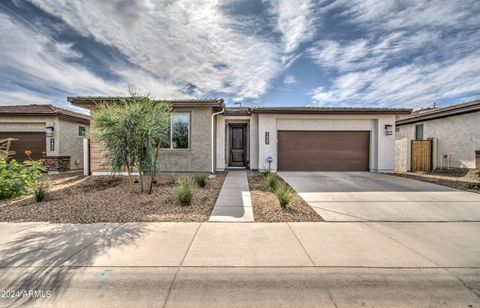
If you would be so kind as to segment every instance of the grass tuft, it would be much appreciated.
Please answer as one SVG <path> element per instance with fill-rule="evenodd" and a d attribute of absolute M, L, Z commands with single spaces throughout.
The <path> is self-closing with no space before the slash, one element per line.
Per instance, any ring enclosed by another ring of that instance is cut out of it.
<path fill-rule="evenodd" d="M 181 179 L 183 180 L 179 180 L 177 185 L 175 189 L 175 197 L 177 201 L 178 202 L 183 206 L 189 206 L 193 201 L 194 200 L 197 187 L 195 182 L 191 179 Z"/>

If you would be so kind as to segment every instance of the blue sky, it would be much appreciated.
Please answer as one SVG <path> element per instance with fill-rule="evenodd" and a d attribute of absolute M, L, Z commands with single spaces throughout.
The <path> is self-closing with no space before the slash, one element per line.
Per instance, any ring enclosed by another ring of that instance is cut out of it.
<path fill-rule="evenodd" d="M 130 84 L 156 98 L 221 97 L 229 104 L 240 101 L 244 105 L 285 105 L 399 107 L 418 108 L 432 106 L 435 101 L 438 106 L 471 100 L 480 96 L 480 1 L 459 0 L 437 1 L 340 0 L 335 1 L 283 0 L 233 1 L 182 0 L 98 1 L 94 0 L 9 0 L 0 2 L 0 104 L 51 103 L 67 107 L 66 96 L 107 95 L 126 95 Z"/>

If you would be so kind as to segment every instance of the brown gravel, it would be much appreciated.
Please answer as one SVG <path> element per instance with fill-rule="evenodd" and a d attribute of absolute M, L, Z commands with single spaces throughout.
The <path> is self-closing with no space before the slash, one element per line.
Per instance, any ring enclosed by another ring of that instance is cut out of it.
<path fill-rule="evenodd" d="M 433 171 L 429 173 L 419 173 L 409 172 L 395 173 L 396 176 L 400 176 L 423 181 L 467 191 L 476 193 L 480 193 L 480 171 L 472 169 L 451 169 L 449 170 L 439 170 Z"/>
<path fill-rule="evenodd" d="M 129 193 L 126 177 L 92 176 L 88 177 L 79 176 L 68 178 L 55 179 L 50 185 L 46 200 L 37 204 L 32 197 L 27 197 L 0 201 L 0 221 L 18 222 L 23 221 L 46 221 L 58 223 L 85 223 L 108 222 L 158 222 L 162 221 L 179 222 L 196 222 L 207 221 L 213 208 L 225 178 L 225 173 L 217 173 L 216 178 L 210 179 L 206 187 L 198 189 L 194 202 L 189 206 L 182 206 L 175 201 L 173 196 L 174 186 L 170 181 L 169 177 L 161 177 L 158 183 L 154 185 L 153 193 L 149 195 L 145 193 L 139 193 L 139 184 L 135 184 L 137 192 Z"/>
<path fill-rule="evenodd" d="M 323 221 L 322 217 L 315 212 L 296 192 L 293 200 L 286 209 L 282 209 L 274 193 L 269 191 L 265 183 L 263 174 L 259 172 L 249 171 L 248 174 L 248 179 L 252 202 L 255 222 L 314 222 Z M 279 178 L 279 180 L 284 183 L 283 179 Z"/>

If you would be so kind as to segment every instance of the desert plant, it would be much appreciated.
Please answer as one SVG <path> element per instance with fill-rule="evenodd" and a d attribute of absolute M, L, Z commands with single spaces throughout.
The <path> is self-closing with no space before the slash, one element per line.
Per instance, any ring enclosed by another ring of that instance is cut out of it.
<path fill-rule="evenodd" d="M 202 188 L 206 186 L 208 179 L 208 174 L 197 174 L 194 176 L 194 180 L 198 187 Z"/>
<path fill-rule="evenodd" d="M 168 129 L 170 124 L 171 106 L 168 102 L 153 101 L 146 95 L 138 95 L 132 89 L 128 98 L 120 98 L 118 104 L 101 103 L 97 106 L 97 110 L 92 114 L 92 120 L 95 128 L 92 132 L 92 136 L 101 142 L 106 148 L 110 162 L 114 171 L 119 172 L 125 168 L 128 174 L 130 188 L 133 192 L 133 179 L 131 174 L 134 167 L 139 172 L 140 191 L 144 192 L 144 176 L 147 172 L 150 176 L 149 194 L 151 193 L 153 181 L 158 172 L 158 157 L 160 150 L 161 140 L 167 138 Z"/>
<path fill-rule="evenodd" d="M 295 196 L 294 191 L 292 188 L 285 184 L 282 184 L 278 185 L 275 191 L 275 193 L 282 209 L 286 209 L 288 205 L 294 197 Z"/>
<path fill-rule="evenodd" d="M 183 179 L 178 181 L 178 183 L 175 189 L 175 197 L 177 201 L 178 202 L 182 205 L 185 206 L 189 206 L 193 201 L 194 200 L 197 187 L 195 182 L 191 179 Z"/>
<path fill-rule="evenodd" d="M 45 199 L 47 191 L 48 186 L 44 183 L 42 182 L 36 184 L 34 190 L 33 188 L 33 192 L 36 202 L 41 202 Z"/>
<path fill-rule="evenodd" d="M 0 159 L 0 199 L 6 199 L 32 193 L 36 183 L 42 172 L 46 171 L 42 164 L 37 161 L 28 161 L 23 164 L 18 163 L 15 159 L 8 162 L 4 159 Z"/>
<path fill-rule="evenodd" d="M 262 171 L 262 174 L 266 177 L 271 174 L 271 173 L 270 169 L 264 169 L 266 170 Z"/>
<path fill-rule="evenodd" d="M 268 187 L 271 191 L 275 191 L 279 183 L 279 181 L 275 173 L 269 173 L 265 178 L 265 182 Z"/>
<path fill-rule="evenodd" d="M 172 185 L 176 185 L 178 181 L 178 177 L 173 173 L 168 173 L 166 177 L 167 177 L 167 183 Z"/>

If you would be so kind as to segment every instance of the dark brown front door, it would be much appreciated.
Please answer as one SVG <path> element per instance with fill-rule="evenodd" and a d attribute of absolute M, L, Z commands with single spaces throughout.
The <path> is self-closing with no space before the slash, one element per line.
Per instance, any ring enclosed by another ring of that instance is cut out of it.
<path fill-rule="evenodd" d="M 29 150 L 33 153 L 30 156 L 31 159 L 36 160 L 43 158 L 43 155 L 46 151 L 46 132 L 0 132 L 0 139 L 13 138 L 18 139 L 11 142 L 10 151 L 16 152 L 14 157 L 17 161 L 22 162 L 28 159 L 27 155 L 24 154 L 25 150 Z"/>
<path fill-rule="evenodd" d="M 278 131 L 278 170 L 287 171 L 369 171 L 369 143 L 370 135 L 368 131 Z"/>
<path fill-rule="evenodd" d="M 230 146 L 229 153 L 229 166 L 236 167 L 245 167 L 245 153 L 246 147 L 245 132 L 246 128 L 243 124 L 242 126 L 232 125 L 230 128 Z"/>

